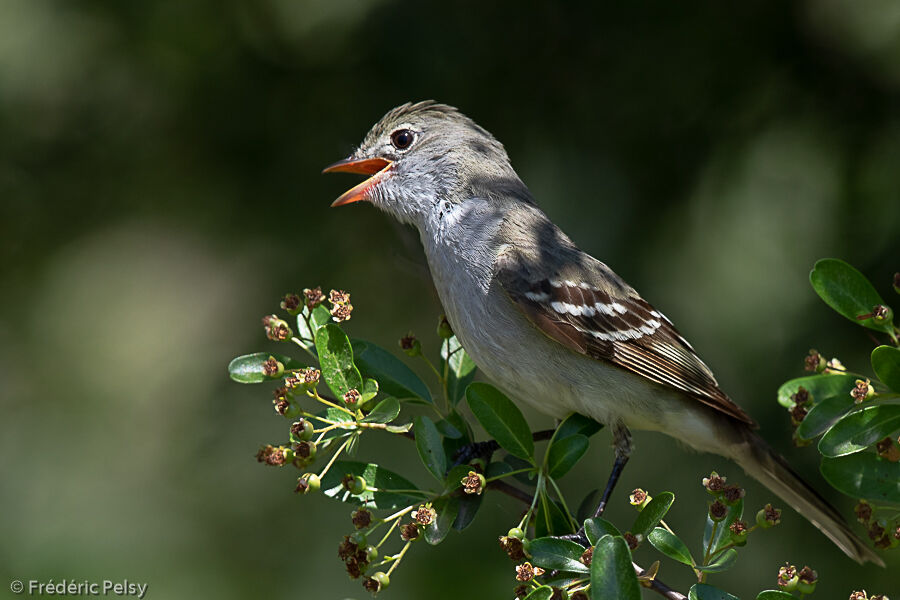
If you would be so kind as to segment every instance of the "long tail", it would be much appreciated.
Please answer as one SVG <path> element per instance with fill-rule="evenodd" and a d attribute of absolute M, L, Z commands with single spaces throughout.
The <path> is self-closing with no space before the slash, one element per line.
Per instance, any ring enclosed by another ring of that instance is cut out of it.
<path fill-rule="evenodd" d="M 746 472 L 778 495 L 798 512 L 811 522 L 838 546 L 845 554 L 859 563 L 870 561 L 883 567 L 885 563 L 866 543 L 856 536 L 836 509 L 823 498 L 794 471 L 784 458 L 777 453 L 751 429 L 744 424 L 731 421 L 743 442 L 731 447 L 733 451 L 732 457 Z"/>

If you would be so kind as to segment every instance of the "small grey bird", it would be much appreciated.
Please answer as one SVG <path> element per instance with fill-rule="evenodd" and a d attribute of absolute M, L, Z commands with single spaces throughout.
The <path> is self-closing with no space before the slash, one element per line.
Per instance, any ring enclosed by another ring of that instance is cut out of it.
<path fill-rule="evenodd" d="M 324 171 L 361 173 L 371 176 L 338 198 L 333 207 L 365 200 L 418 230 L 439 297 L 453 330 L 478 367 L 511 398 L 560 419 L 575 411 L 610 426 L 616 442 L 616 464 L 603 503 L 630 453 L 630 429 L 662 431 L 701 451 L 727 456 L 807 518 L 853 560 L 885 563 L 851 531 L 838 512 L 802 479 L 755 432 L 755 422 L 720 389 L 712 373 L 670 321 L 607 266 L 579 249 L 536 205 L 532 196 L 513 168 L 503 146 L 492 135 L 452 107 L 429 101 L 403 105 L 388 112 L 370 131 L 353 155 L 328 167 Z"/>

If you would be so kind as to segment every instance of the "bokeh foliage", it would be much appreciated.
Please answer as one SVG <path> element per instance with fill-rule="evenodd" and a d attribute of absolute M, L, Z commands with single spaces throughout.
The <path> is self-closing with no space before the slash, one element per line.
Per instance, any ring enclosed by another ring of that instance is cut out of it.
<path fill-rule="evenodd" d="M 345 155 L 384 111 L 406 100 L 433 98 L 456 105 L 504 141 L 515 165 L 546 211 L 586 250 L 604 259 L 672 318 L 711 365 L 724 388 L 761 423 L 764 436 L 812 476 L 818 459 L 790 448 L 790 426 L 772 398 L 780 383 L 795 375 L 809 346 L 862 366 L 872 345 L 859 329 L 838 326 L 804 281 L 810 265 L 821 256 L 841 256 L 884 289 L 900 255 L 900 76 L 898 6 L 894 1 L 811 0 L 730 5 L 719 3 L 417 3 L 380 0 L 133 2 L 6 0 L 0 4 L 0 458 L 2 522 L 0 576 L 10 577 L 120 577 L 148 581 L 155 597 L 293 597 L 302 584 L 311 597 L 362 597 L 348 580 L 320 588 L 303 575 L 331 567 L 334 557 L 304 554 L 301 543 L 344 512 L 324 502 L 299 508 L 280 482 L 253 462 L 257 441 L 276 436 L 277 426 L 251 392 L 224 381 L 222 366 L 238 351 L 261 342 L 243 324 L 260 317 L 269 300 L 307 281 L 351 289 L 368 316 L 350 324 L 351 335 L 389 346 L 409 330 L 429 332 L 438 309 L 413 235 L 367 207 L 327 209 L 346 182 L 320 178 L 319 168 Z M 495 546 L 497 532 L 485 527 L 460 543 L 450 537 L 435 554 L 415 556 L 391 597 L 418 597 L 423 586 L 450 597 L 463 580 L 491 597 L 509 588 L 489 576 L 508 565 Z M 859 581 L 890 593 L 888 572 L 852 567 L 809 526 L 787 512 L 782 527 L 796 531 L 791 542 L 747 548 L 741 560 L 757 566 L 722 586 L 736 591 L 761 589 L 784 560 L 810 562 L 842 593 Z M 720 460 L 685 452 L 667 438 L 640 433 L 621 490 L 656 482 L 661 490 L 722 465 Z M 569 477 L 598 477 L 612 459 L 597 442 Z M 383 448 L 385 454 L 410 452 L 400 444 Z M 533 429 L 547 421 L 528 412 Z"/>

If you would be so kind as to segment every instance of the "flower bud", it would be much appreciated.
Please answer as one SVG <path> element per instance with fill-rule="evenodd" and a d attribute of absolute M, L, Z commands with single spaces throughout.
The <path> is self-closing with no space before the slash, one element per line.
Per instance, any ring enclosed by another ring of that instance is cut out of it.
<path fill-rule="evenodd" d="M 813 570 L 808 566 L 804 566 L 798 573 L 798 580 L 797 591 L 804 595 L 814 593 L 817 581 L 817 572 Z"/>
<path fill-rule="evenodd" d="M 858 404 L 873 397 L 875 393 L 874 389 L 869 379 L 863 380 L 859 379 L 855 381 L 855 387 L 851 390 L 850 394 L 856 404 Z"/>
<path fill-rule="evenodd" d="M 352 479 L 351 483 L 347 489 L 353 495 L 359 495 L 363 493 L 367 490 L 367 482 L 362 476 L 356 476 Z"/>
<path fill-rule="evenodd" d="M 263 371 L 266 376 L 272 378 L 278 378 L 282 376 L 284 372 L 284 365 L 273 357 L 269 356 L 267 360 L 263 364 Z"/>
<path fill-rule="evenodd" d="M 421 342 L 411 333 L 410 333 L 400 339 L 399 343 L 401 348 L 408 356 L 413 357 L 421 355 Z"/>
<path fill-rule="evenodd" d="M 473 494 L 480 495 L 483 491 L 487 481 L 483 475 L 474 471 L 469 471 L 466 477 L 462 478 L 461 483 L 466 494 Z"/>
<path fill-rule="evenodd" d="M 636 488 L 629 496 L 629 503 L 633 506 L 637 507 L 638 511 L 640 511 L 653 499 L 647 492 L 640 488 Z"/>
<path fill-rule="evenodd" d="M 311 441 L 301 441 L 293 446 L 294 454 L 299 458 L 310 463 L 315 459 L 317 452 L 317 445 Z"/>
<path fill-rule="evenodd" d="M 313 437 L 314 431 L 314 427 L 312 423 L 305 419 L 300 419 L 291 425 L 291 435 L 295 437 L 299 441 L 308 441 Z"/>
<path fill-rule="evenodd" d="M 508 537 L 515 538 L 520 540 L 524 539 L 525 535 L 524 531 L 521 528 L 515 527 L 509 530 L 507 534 Z"/>
<path fill-rule="evenodd" d="M 772 504 L 768 504 L 756 514 L 756 519 L 757 525 L 761 528 L 766 529 L 770 528 L 780 523 L 781 510 L 773 507 Z"/>
<path fill-rule="evenodd" d="M 389 586 L 390 580 L 386 573 L 379 571 L 364 580 L 363 587 L 374 595 L 381 591 Z"/>
<path fill-rule="evenodd" d="M 291 293 L 284 296 L 280 304 L 281 308 L 286 311 L 292 316 L 296 316 L 302 309 L 301 301 L 300 297 L 296 294 Z"/>
<path fill-rule="evenodd" d="M 726 516 L 728 512 L 727 506 L 720 500 L 717 500 L 709 505 L 709 516 L 713 521 L 718 522 L 723 520 Z"/>
<path fill-rule="evenodd" d="M 359 508 L 351 513 L 351 520 L 357 530 L 366 528 L 372 523 L 372 513 L 368 510 L 364 508 Z"/>
<path fill-rule="evenodd" d="M 366 556 L 366 561 L 369 563 L 374 562 L 378 558 L 379 554 L 378 550 L 375 546 L 369 545 L 365 548 Z"/>
<path fill-rule="evenodd" d="M 440 315 L 438 324 L 437 329 L 437 333 L 440 338 L 444 339 L 448 339 L 453 336 L 453 331 L 445 315 Z"/>
<path fill-rule="evenodd" d="M 737 520 L 730 525 L 730 540 L 737 546 L 742 546 L 746 545 L 749 533 L 749 529 L 746 523 L 741 520 Z"/>
<path fill-rule="evenodd" d="M 805 370 L 813 372 L 820 373 L 824 371 L 827 365 L 826 359 L 815 349 L 811 349 L 805 359 Z"/>
<path fill-rule="evenodd" d="M 321 486 L 321 481 L 318 475 L 311 473 L 307 473 L 300 476 L 295 492 L 302 494 L 313 493 L 318 491 Z"/>
<path fill-rule="evenodd" d="M 787 564 L 780 568 L 778 573 L 777 584 L 782 591 L 789 592 L 793 592 L 797 587 L 799 580 L 796 567 L 792 565 Z"/>
<path fill-rule="evenodd" d="M 709 493 L 715 495 L 719 495 L 725 486 L 726 478 L 719 476 L 717 472 L 712 471 L 709 477 L 703 478 L 702 483 Z"/>

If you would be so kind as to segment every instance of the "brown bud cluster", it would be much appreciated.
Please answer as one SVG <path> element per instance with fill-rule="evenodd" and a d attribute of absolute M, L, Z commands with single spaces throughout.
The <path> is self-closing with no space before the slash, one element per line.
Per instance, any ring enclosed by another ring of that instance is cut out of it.
<path fill-rule="evenodd" d="M 818 576 L 816 571 L 805 565 L 798 573 L 799 580 L 806 583 L 816 583 Z"/>
<path fill-rule="evenodd" d="M 855 513 L 857 518 L 860 523 L 867 524 L 871 518 L 873 513 L 873 510 L 870 504 L 864 500 L 862 500 L 855 506 Z"/>
<path fill-rule="evenodd" d="M 351 304 L 342 304 L 333 306 L 330 312 L 334 321 L 339 323 L 350 319 L 353 308 Z"/>
<path fill-rule="evenodd" d="M 412 513 L 412 518 L 419 524 L 425 526 L 430 525 L 436 519 L 437 515 L 436 511 L 428 505 L 421 505 L 417 510 Z"/>
<path fill-rule="evenodd" d="M 405 542 L 413 540 L 418 538 L 420 532 L 418 523 L 412 522 L 407 524 L 400 527 L 400 531 L 401 539 Z"/>
<path fill-rule="evenodd" d="M 516 579 L 523 582 L 527 582 L 530 581 L 536 577 L 540 577 L 544 573 L 544 569 L 534 566 L 530 562 L 526 562 L 516 567 Z"/>
<path fill-rule="evenodd" d="M 360 508 L 351 513 L 351 521 L 356 529 L 363 529 L 369 526 L 372 521 L 372 513 L 368 510 L 364 508 Z"/>
<path fill-rule="evenodd" d="M 350 406 L 356 406 L 361 396 L 359 391 L 356 389 L 351 389 L 342 396 L 344 403 Z"/>
<path fill-rule="evenodd" d="M 855 380 L 855 387 L 851 390 L 850 394 L 853 398 L 855 403 L 859 404 L 874 394 L 874 389 L 871 384 L 870 380 L 866 379 L 867 380 Z"/>
<path fill-rule="evenodd" d="M 630 550 L 635 550 L 639 545 L 640 541 L 635 535 L 630 532 L 626 532 L 623 537 L 627 544 Z"/>
<path fill-rule="evenodd" d="M 281 446 L 277 447 L 270 445 L 266 445 L 258 450 L 256 457 L 258 462 L 261 462 L 271 466 L 283 466 L 286 460 L 285 453 L 285 448 Z"/>
<path fill-rule="evenodd" d="M 708 478 L 702 478 L 702 484 L 709 492 L 716 493 L 722 491 L 725 486 L 726 478 L 719 476 L 717 472 L 713 471 Z"/>
<path fill-rule="evenodd" d="M 749 528 L 746 522 L 741 520 L 737 520 L 729 526 L 731 532 L 736 535 L 742 535 L 748 532 Z"/>
<path fill-rule="evenodd" d="M 303 383 L 307 385 L 313 386 L 319 382 L 321 376 L 321 372 L 317 369 L 313 368 L 305 368 L 297 372 L 297 377 L 302 380 Z"/>
<path fill-rule="evenodd" d="M 728 507 L 724 503 L 719 500 L 717 500 L 710 504 L 709 509 L 709 515 L 712 520 L 716 521 L 720 521 L 725 518 L 728 512 Z"/>
<path fill-rule="evenodd" d="M 642 489 L 636 488 L 629 496 L 629 503 L 634 506 L 640 506 L 644 504 L 647 500 L 648 496 L 647 492 Z"/>
<path fill-rule="evenodd" d="M 275 377 L 279 375 L 279 370 L 283 371 L 283 367 L 275 358 L 270 356 L 263 364 L 263 370 L 265 375 L 269 377 Z"/>
<path fill-rule="evenodd" d="M 513 561 L 517 562 L 523 560 L 526 556 L 524 552 L 524 546 L 522 540 L 514 537 L 504 536 L 499 537 L 499 543 L 501 547 Z"/>
<path fill-rule="evenodd" d="M 306 306 L 311 310 L 317 307 L 326 299 L 320 287 L 316 287 L 311 289 L 307 288 L 303 290 Z"/>
<path fill-rule="evenodd" d="M 764 513 L 764 519 L 770 526 L 779 525 L 782 512 L 779 508 L 774 508 L 772 504 L 766 504 L 763 509 Z"/>
<path fill-rule="evenodd" d="M 739 486 L 735 485 L 727 485 L 722 491 L 722 497 L 727 504 L 732 505 L 745 496 L 745 490 Z"/>
<path fill-rule="evenodd" d="M 280 304 L 282 309 L 295 314 L 300 307 L 301 303 L 300 297 L 296 294 L 291 293 L 285 295 L 282 300 Z"/>
<path fill-rule="evenodd" d="M 267 337 L 274 341 L 284 341 L 288 339 L 294 334 L 286 322 L 275 315 L 266 315 L 262 320 Z"/>
<path fill-rule="evenodd" d="M 365 571 L 368 565 L 368 559 L 365 547 L 359 545 L 352 541 L 349 536 L 344 536 L 343 540 L 340 544 L 338 550 L 338 556 L 345 564 L 349 576 L 354 579 L 359 578 Z"/>
<path fill-rule="evenodd" d="M 591 546 L 586 549 L 582 554 L 580 558 L 580 562 L 589 567 L 591 565 L 593 556 L 594 548 L 595 547 Z"/>
<path fill-rule="evenodd" d="M 776 584 L 780 587 L 785 587 L 791 585 L 797 575 L 797 570 L 795 566 L 787 564 L 784 565 L 779 570 Z"/>
<path fill-rule="evenodd" d="M 461 484 L 465 493 L 468 494 L 473 494 L 480 495 L 483 491 L 486 484 L 484 476 L 474 471 L 469 471 L 466 477 L 461 478 Z"/>
<path fill-rule="evenodd" d="M 822 372 L 826 366 L 826 361 L 818 351 L 814 349 L 811 349 L 805 359 L 805 370 L 812 372 Z"/>

